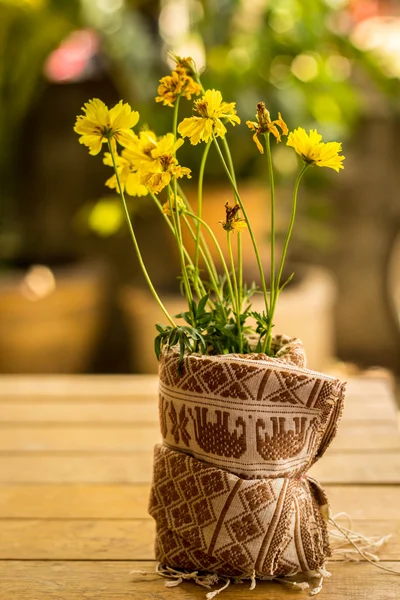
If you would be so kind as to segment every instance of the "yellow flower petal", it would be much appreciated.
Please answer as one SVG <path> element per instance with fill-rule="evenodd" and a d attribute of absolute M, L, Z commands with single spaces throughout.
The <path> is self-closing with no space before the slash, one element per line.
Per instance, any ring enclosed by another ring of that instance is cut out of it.
<path fill-rule="evenodd" d="M 168 185 L 171 179 L 171 174 L 168 172 L 147 172 L 141 176 L 141 183 L 147 187 L 152 193 L 158 193 Z"/>
<path fill-rule="evenodd" d="M 141 181 L 141 177 L 139 173 L 130 173 L 127 178 L 125 185 L 127 194 L 131 196 L 135 196 L 140 197 L 148 195 L 148 190 L 145 185 L 143 185 Z"/>
<path fill-rule="evenodd" d="M 219 119 L 215 122 L 214 129 L 216 137 L 219 137 L 224 138 L 226 133 L 227 133 L 227 130 L 224 124 Z M 211 131 L 209 137 L 211 140 Z"/>
<path fill-rule="evenodd" d="M 180 123 L 178 127 L 178 131 L 182 137 L 189 137 L 192 145 L 196 145 L 205 138 L 202 137 L 203 130 L 207 127 L 207 123 L 208 119 L 203 119 L 200 117 L 192 117 L 190 118 L 186 118 Z M 212 130 L 212 121 L 211 124 L 211 132 Z M 212 134 L 210 133 L 209 138 Z M 204 141 L 208 141 L 207 139 Z"/>
<path fill-rule="evenodd" d="M 124 130 L 119 130 L 115 135 L 115 137 L 120 144 L 121 146 L 125 147 L 130 146 L 130 144 L 134 143 L 136 135 L 130 130 L 128 129 Z"/>
<path fill-rule="evenodd" d="M 238 232 L 240 232 L 247 228 L 247 223 L 243 220 L 237 220 L 232 223 L 232 229 Z"/>
<path fill-rule="evenodd" d="M 97 155 L 101 151 L 103 142 L 107 141 L 98 136 L 92 135 L 84 135 L 79 138 L 79 143 L 84 145 L 88 147 L 90 155 Z"/>
<path fill-rule="evenodd" d="M 223 102 L 221 92 L 213 89 L 206 91 L 201 99 L 195 101 L 195 111 L 200 115 L 185 119 L 179 124 L 178 131 L 183 137 L 189 137 L 191 143 L 195 145 L 202 141 L 207 142 L 211 140 L 213 133 L 217 136 L 224 137 L 227 131 L 221 119 L 227 119 L 230 124 L 234 125 L 240 122 L 240 118 L 236 115 L 235 102 L 229 103 Z"/>
<path fill-rule="evenodd" d="M 110 124 L 111 128 L 115 130 L 126 129 L 130 129 L 136 125 L 139 119 L 139 113 L 136 111 L 132 111 L 131 107 L 127 103 L 123 104 L 122 100 L 109 111 Z"/>
<path fill-rule="evenodd" d="M 84 115 L 78 115 L 74 128 L 74 131 L 82 136 L 79 142 L 89 147 L 90 154 L 98 154 L 101 148 L 101 144 L 109 141 L 116 150 L 116 145 L 115 140 L 117 139 L 122 146 L 128 145 L 132 140 L 134 135 L 131 129 L 137 122 L 139 118 L 139 113 L 133 111 L 129 105 L 121 101 L 110 110 L 107 107 L 101 100 L 95 98 L 87 102 L 82 108 Z M 94 137 L 98 137 L 98 141 L 94 142 Z"/>
<path fill-rule="evenodd" d="M 344 168 L 342 162 L 346 158 L 338 153 L 343 149 L 341 143 L 336 142 L 322 143 L 322 136 L 315 130 L 310 130 L 309 135 L 303 128 L 299 128 L 289 134 L 288 138 L 287 145 L 293 147 L 298 154 L 302 157 L 303 161 L 309 164 L 314 164 L 320 167 L 329 167 L 339 172 L 340 169 Z"/>

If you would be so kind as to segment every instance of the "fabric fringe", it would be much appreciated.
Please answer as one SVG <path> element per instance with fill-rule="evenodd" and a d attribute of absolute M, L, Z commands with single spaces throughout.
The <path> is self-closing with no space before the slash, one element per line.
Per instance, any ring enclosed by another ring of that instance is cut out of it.
<path fill-rule="evenodd" d="M 138 570 L 132 570 L 130 574 L 146 576 L 152 573 L 167 579 L 165 586 L 169 588 L 177 587 L 185 581 L 191 581 L 200 586 L 208 589 L 220 583 L 224 584 L 219 589 L 206 593 L 206 599 L 211 600 L 226 589 L 231 584 L 242 584 L 250 581 L 249 592 L 255 589 L 258 581 L 272 581 L 283 584 L 297 590 L 302 591 L 308 590 L 311 596 L 317 595 L 322 589 L 323 581 L 326 577 L 330 577 L 332 575 L 323 568 L 305 573 L 300 574 L 310 579 L 319 578 L 318 586 L 312 587 L 308 581 L 298 582 L 288 577 L 265 576 L 257 577 L 255 571 L 247 577 L 227 577 L 213 573 L 207 573 L 195 571 L 191 572 L 184 569 L 176 569 L 160 563 L 158 563 L 154 572 L 151 573 Z"/>
<path fill-rule="evenodd" d="M 231 584 L 242 584 L 250 581 L 249 591 L 255 590 L 258 581 L 272 581 L 283 584 L 299 591 L 308 591 L 310 596 L 315 596 L 320 593 L 323 587 L 324 579 L 331 577 L 331 573 L 323 567 L 316 570 L 298 574 L 310 579 L 319 579 L 318 584 L 313 586 L 307 581 L 298 582 L 292 579 L 295 575 L 286 577 L 266 576 L 256 577 L 255 570 L 247 577 L 227 577 L 213 573 L 195 571 L 191 572 L 184 569 L 177 569 L 158 563 L 154 573 L 138 570 L 134 570 L 129 573 L 144 576 L 151 574 L 155 574 L 167 579 L 165 586 L 169 588 L 177 587 L 185 581 L 192 581 L 203 588 L 210 589 L 220 583 L 224 584 L 219 589 L 206 593 L 206 599 L 211 600 L 226 589 Z M 381 569 L 392 574 L 400 575 L 400 572 L 385 566 L 378 564 L 380 560 L 376 553 L 391 539 L 392 534 L 381 536 L 366 536 L 353 530 L 352 519 L 347 513 L 343 512 L 329 517 L 328 522 L 332 527 L 329 531 L 329 536 L 332 549 L 332 556 L 339 556 L 348 561 L 359 561 L 364 560 Z M 340 518 L 346 518 L 348 522 L 347 526 L 340 525 L 336 520 Z"/>
<path fill-rule="evenodd" d="M 333 526 L 337 530 L 329 529 L 329 535 L 333 551 L 332 555 L 341 556 L 349 561 L 359 561 L 362 559 L 385 571 L 396 575 L 400 575 L 400 571 L 378 564 L 380 560 L 378 556 L 370 551 L 378 551 L 392 536 L 392 534 L 381 536 L 365 536 L 353 530 L 351 517 L 346 513 L 342 512 L 337 514 L 333 517 L 329 517 L 328 523 Z M 349 527 L 345 527 L 338 524 L 336 520 L 341 517 L 347 518 Z"/>

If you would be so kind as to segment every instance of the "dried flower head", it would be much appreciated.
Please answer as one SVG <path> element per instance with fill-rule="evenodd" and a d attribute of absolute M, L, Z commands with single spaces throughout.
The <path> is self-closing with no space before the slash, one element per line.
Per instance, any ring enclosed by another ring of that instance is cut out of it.
<path fill-rule="evenodd" d="M 225 221 L 218 221 L 226 231 L 231 231 L 235 230 L 239 232 L 246 228 L 247 225 L 244 219 L 239 217 L 240 205 L 236 204 L 231 207 L 227 201 L 225 205 L 226 217 Z"/>
<path fill-rule="evenodd" d="M 173 107 L 176 100 L 179 96 L 183 96 L 190 101 L 192 96 L 201 94 L 201 88 L 194 78 L 196 73 L 194 61 L 190 58 L 182 58 L 172 55 L 177 65 L 171 74 L 160 79 L 160 84 L 158 88 L 158 96 L 155 98 L 156 102 L 162 102 L 164 106 L 168 106 Z"/>
<path fill-rule="evenodd" d="M 171 52 L 171 56 L 176 63 L 176 67 L 182 69 L 191 77 L 196 79 L 197 75 L 197 71 L 195 63 L 192 57 L 188 57 L 184 58 L 177 55 Z"/>
<path fill-rule="evenodd" d="M 280 112 L 278 112 L 278 119 L 272 121 L 270 117 L 270 112 L 266 109 L 264 101 L 257 104 L 256 121 L 249 121 L 245 122 L 249 128 L 254 131 L 253 139 L 256 144 L 259 151 L 263 154 L 264 150 L 258 138 L 260 134 L 272 133 L 279 143 L 281 140 L 281 135 L 288 135 L 288 128 L 285 122 L 282 118 Z M 278 126 L 282 132 L 279 132 Z"/>

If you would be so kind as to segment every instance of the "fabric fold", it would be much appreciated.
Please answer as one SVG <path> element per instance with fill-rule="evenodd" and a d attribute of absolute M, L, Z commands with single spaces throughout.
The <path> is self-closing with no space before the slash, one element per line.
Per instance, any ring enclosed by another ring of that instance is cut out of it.
<path fill-rule="evenodd" d="M 330 552 L 325 520 L 328 511 L 326 495 L 320 485 L 307 477 L 307 471 L 325 451 L 334 437 L 343 407 L 345 385 L 336 378 L 307 369 L 304 350 L 300 340 L 277 335 L 274 340 L 274 359 L 263 354 L 212 356 L 192 354 L 184 357 L 183 364 L 179 365 L 179 354 L 173 349 L 162 354 L 160 365 L 159 409 L 163 444 L 155 448 L 154 474 L 149 511 L 157 523 L 156 558 L 170 567 L 206 571 L 234 577 L 281 576 L 321 568 Z"/>

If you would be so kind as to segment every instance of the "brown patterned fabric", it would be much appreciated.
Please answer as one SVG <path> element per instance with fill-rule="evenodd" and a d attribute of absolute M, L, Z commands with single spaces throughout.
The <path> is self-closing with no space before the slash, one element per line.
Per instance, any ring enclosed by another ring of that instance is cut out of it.
<path fill-rule="evenodd" d="M 150 513 L 157 523 L 156 558 L 170 567 L 199 570 L 237 577 L 287 575 L 320 568 L 330 553 L 326 526 L 321 514 L 326 514 L 327 497 L 317 482 L 307 478 L 306 471 L 324 452 L 335 435 L 343 404 L 345 385 L 334 378 L 307 369 L 301 342 L 277 335 L 275 342 L 276 359 L 260 354 L 215 356 L 189 355 L 184 358 L 183 369 L 178 373 L 179 355 L 173 350 L 163 353 L 160 365 L 160 423 L 164 443 L 155 449 L 154 476 L 150 501 Z"/>

